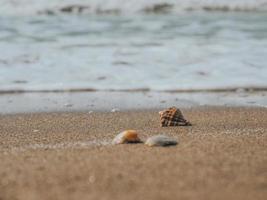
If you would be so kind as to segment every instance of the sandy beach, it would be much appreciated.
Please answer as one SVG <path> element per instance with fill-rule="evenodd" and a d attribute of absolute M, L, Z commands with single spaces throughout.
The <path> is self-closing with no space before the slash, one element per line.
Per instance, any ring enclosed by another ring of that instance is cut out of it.
<path fill-rule="evenodd" d="M 107 0 L 0 0 L 0 46 L 2 50 L 0 58 L 0 200 L 267 200 L 267 25 L 267 0 Z M 121 144 L 125 135 L 131 144 Z M 189 126 L 162 127 L 175 124 Z M 174 107 L 180 108 L 182 114 Z"/>
<path fill-rule="evenodd" d="M 248 199 L 267 199 L 267 109 L 242 107 L 238 108 L 220 107 L 196 107 L 198 108 L 183 109 L 184 116 L 194 125 L 190 127 L 182 127 L 160 128 L 158 110 L 118 112 L 114 113 L 101 112 L 85 113 L 76 112 L 68 113 L 45 113 L 0 115 L 0 200 L 7 200 L 20 199 L 24 200 L 39 199 L 115 199 L 119 200 L 142 199 Z M 133 129 L 138 130 L 143 141 L 149 136 L 161 133 L 177 138 L 179 142 L 178 146 L 168 147 L 148 147 L 143 144 L 110 145 L 111 141 L 116 134 L 126 129 Z"/>

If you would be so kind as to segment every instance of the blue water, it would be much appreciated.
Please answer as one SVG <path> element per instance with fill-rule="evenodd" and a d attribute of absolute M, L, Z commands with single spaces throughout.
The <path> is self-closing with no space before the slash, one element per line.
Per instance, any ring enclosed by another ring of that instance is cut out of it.
<path fill-rule="evenodd" d="M 194 12 L 158 14 L 108 15 L 85 14 L 35 15 L 0 15 L 0 91 L 11 90 L 47 90 L 94 89 L 99 90 L 116 89 L 135 89 L 168 90 L 213 89 L 247 87 L 267 87 L 267 12 L 215 12 Z"/>

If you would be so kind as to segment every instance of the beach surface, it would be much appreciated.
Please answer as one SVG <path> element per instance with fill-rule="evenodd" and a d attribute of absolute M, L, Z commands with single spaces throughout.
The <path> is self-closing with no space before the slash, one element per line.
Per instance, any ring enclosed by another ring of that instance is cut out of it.
<path fill-rule="evenodd" d="M 184 115 L 194 126 L 160 128 L 158 110 L 118 112 L 103 112 L 83 113 L 79 112 L 65 113 L 44 113 L 4 115 L 0 116 L 0 200 L 20 199 L 24 200 L 39 199 L 115 199 L 119 200 L 138 199 L 250 199 L 267 199 L 267 109 L 242 107 L 238 108 L 218 107 L 198 107 L 183 110 Z M 136 129 L 143 140 L 150 136 L 157 134 L 165 134 L 178 139 L 179 145 L 171 147 L 148 147 L 143 144 L 110 145 L 112 140 L 116 134 L 127 129 Z"/>

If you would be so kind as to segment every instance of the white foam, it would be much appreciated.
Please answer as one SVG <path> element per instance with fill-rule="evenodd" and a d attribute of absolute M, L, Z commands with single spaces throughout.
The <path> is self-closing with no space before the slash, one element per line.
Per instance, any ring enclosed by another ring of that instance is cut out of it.
<path fill-rule="evenodd" d="M 55 11 L 55 12 L 67 6 L 72 5 L 76 5 L 90 8 L 83 11 L 90 13 L 95 13 L 113 11 L 118 11 L 124 14 L 132 14 L 151 9 L 156 5 L 171 5 L 171 12 L 179 12 L 189 10 L 236 10 L 240 11 L 255 10 L 267 10 L 267 0 L 126 0 L 60 0 L 0 0 L 0 12 L 2 16 L 6 14 L 10 15 L 30 15 L 38 13 L 46 10 Z"/>

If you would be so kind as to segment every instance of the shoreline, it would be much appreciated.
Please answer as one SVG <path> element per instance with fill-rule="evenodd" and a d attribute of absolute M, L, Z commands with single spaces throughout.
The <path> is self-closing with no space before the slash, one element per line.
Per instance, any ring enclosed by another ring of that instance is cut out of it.
<path fill-rule="evenodd" d="M 237 92 L 241 91 L 242 92 L 265 92 L 267 91 L 267 87 L 262 86 L 264 87 L 230 87 L 214 88 L 192 89 L 172 89 L 156 90 L 152 90 L 149 88 L 117 89 L 103 89 L 85 88 L 63 89 L 4 89 L 0 90 L 0 95 L 7 94 L 36 93 L 72 93 L 79 92 L 77 93 L 86 92 L 126 92 L 130 93 L 135 92 L 144 92 L 165 93 L 216 93 L 225 92 L 223 93 Z"/>
<path fill-rule="evenodd" d="M 29 113 L 6 115 L 0 115 L 1 136 L 0 141 L 0 199 L 19 199 L 23 200 L 40 199 L 115 199 L 119 200 L 146 199 L 198 199 L 202 200 L 211 199 L 264 200 L 267 196 L 267 176 L 266 172 L 267 164 L 267 109 L 256 107 L 198 107 L 198 108 L 181 108 L 186 119 L 194 125 L 187 127 L 160 127 L 158 110 L 143 111 L 103 112 L 75 112 L 53 113 Z M 133 144 L 113 145 L 109 144 L 117 134 L 125 129 L 134 129 L 138 131 L 142 140 L 157 134 L 164 134 L 178 139 L 178 145 L 171 147 L 149 147 L 142 144 Z"/>

